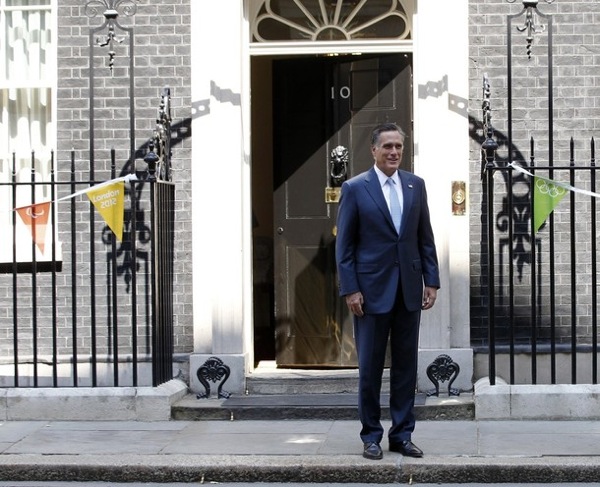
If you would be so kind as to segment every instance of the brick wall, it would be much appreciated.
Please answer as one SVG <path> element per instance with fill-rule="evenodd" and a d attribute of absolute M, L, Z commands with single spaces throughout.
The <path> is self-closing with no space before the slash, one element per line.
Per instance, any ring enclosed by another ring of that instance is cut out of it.
<path fill-rule="evenodd" d="M 138 1 L 135 15 L 128 16 L 121 12 L 118 19 L 121 25 L 131 29 L 134 40 L 135 134 L 136 167 L 142 171 L 145 166 L 142 148 L 151 136 L 155 123 L 161 91 L 164 86 L 170 86 L 173 125 L 179 129 L 173 136 L 173 181 L 176 186 L 175 240 L 176 244 L 174 286 L 175 352 L 188 352 L 192 350 L 191 267 L 190 189 L 191 143 L 189 130 L 191 69 L 190 36 L 190 11 L 189 0 Z M 75 0 L 60 0 L 59 5 L 59 76 L 58 107 L 59 159 L 65 159 L 69 150 L 73 147 L 84 178 L 87 170 L 86 164 L 89 160 L 89 30 L 100 28 L 105 21 L 100 9 L 95 17 L 90 17 L 83 2 Z M 111 147 L 117 151 L 117 173 L 129 172 L 129 109 L 130 85 L 128 32 L 115 32 L 125 40 L 115 46 L 114 70 L 112 77 L 109 69 L 107 48 L 94 46 L 94 86 L 95 156 L 99 175 L 104 174 L 107 178 L 109 166 L 108 154 Z M 105 37 L 107 30 L 102 29 L 92 39 Z"/>
<path fill-rule="evenodd" d="M 548 30 L 534 34 L 531 59 L 527 55 L 526 33 L 520 33 L 515 29 L 524 25 L 524 16 L 512 20 L 513 71 L 512 82 L 513 160 L 528 165 L 531 157 L 530 140 L 535 139 L 535 166 L 548 166 L 550 161 L 549 148 L 550 134 L 554 143 L 553 162 L 555 166 L 569 164 L 569 144 L 572 136 L 575 143 L 575 165 L 587 165 L 590 161 L 590 140 L 600 133 L 600 34 L 600 4 L 594 0 L 558 0 L 551 4 L 540 0 L 538 10 L 553 17 L 553 131 L 549 133 L 548 86 Z M 482 77 L 487 72 L 491 86 L 492 121 L 500 147 L 497 160 L 502 164 L 507 162 L 508 113 L 507 50 L 508 39 L 507 16 L 517 14 L 524 8 L 522 2 L 509 3 L 505 0 L 470 0 L 470 62 L 471 172 L 470 190 L 471 226 L 471 332 L 473 346 L 485 343 L 487 335 L 487 274 L 483 212 L 485 206 L 480 170 L 480 147 L 482 140 Z M 578 299 L 576 310 L 578 343 L 589 342 L 591 338 L 591 268 L 590 243 L 593 237 L 590 232 L 590 199 L 577 196 L 574 209 L 576 216 L 576 287 Z M 570 206 L 567 197 L 555 212 L 555 229 L 558 245 L 554 254 L 556 266 L 558 336 L 568 340 L 570 335 L 571 311 L 570 292 L 571 251 Z M 529 219 L 527 215 L 515 215 L 521 226 L 511 243 L 515 253 L 515 322 L 517 335 L 526 344 L 530 335 L 530 313 L 531 265 L 528 261 L 530 245 L 528 239 Z M 506 215 L 505 199 L 506 181 L 497 173 L 494 186 L 495 201 L 494 220 L 496 236 L 496 281 L 503 305 L 497 306 L 497 315 L 506 326 L 508 277 L 498 263 L 507 261 L 508 234 L 502 226 Z M 537 235 L 537 243 L 542 264 L 539 291 L 542 295 L 539 334 L 547 337 L 549 302 L 547 265 L 550 259 L 548 247 L 548 227 Z M 529 199 L 527 178 L 517 178 L 513 187 L 515 195 Z M 577 177 L 575 186 L 590 190 L 589 173 Z M 535 16 L 535 23 L 548 26 L 548 18 Z M 557 172 L 553 178 L 568 182 L 568 174 Z M 499 334 L 507 333 L 506 327 Z"/>

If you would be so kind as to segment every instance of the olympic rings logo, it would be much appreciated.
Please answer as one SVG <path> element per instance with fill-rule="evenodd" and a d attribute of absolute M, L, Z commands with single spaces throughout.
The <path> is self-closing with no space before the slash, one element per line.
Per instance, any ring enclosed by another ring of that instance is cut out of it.
<path fill-rule="evenodd" d="M 567 190 L 566 189 L 551 182 L 541 179 L 536 179 L 536 186 L 540 193 L 544 194 L 548 194 L 550 197 L 555 198 L 564 196 Z"/>

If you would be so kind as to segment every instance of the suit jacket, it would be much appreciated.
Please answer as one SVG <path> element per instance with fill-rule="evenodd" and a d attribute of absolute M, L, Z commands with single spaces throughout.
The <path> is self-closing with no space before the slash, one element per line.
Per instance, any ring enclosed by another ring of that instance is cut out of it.
<path fill-rule="evenodd" d="M 342 187 L 337 219 L 336 256 L 340 295 L 344 296 L 359 291 L 364 295 L 363 309 L 365 313 L 374 314 L 388 313 L 392 308 L 396 299 L 397 285 L 401 282 L 405 305 L 409 311 L 421 310 L 424 285 L 439 288 L 440 284 L 436 249 L 431 225 L 424 180 L 413 174 L 400 169 L 399 173 L 403 192 L 403 209 L 400 233 L 396 232 L 375 168 L 371 169 L 343 183 Z"/>

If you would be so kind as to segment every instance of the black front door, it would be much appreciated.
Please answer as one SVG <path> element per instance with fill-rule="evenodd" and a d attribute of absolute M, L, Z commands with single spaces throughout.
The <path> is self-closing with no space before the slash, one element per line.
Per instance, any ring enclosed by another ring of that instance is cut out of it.
<path fill-rule="evenodd" d="M 274 249 L 276 362 L 280 366 L 344 367 L 356 365 L 352 321 L 338 292 L 335 264 L 335 224 L 337 205 L 331 195 L 344 177 L 350 177 L 370 168 L 373 164 L 370 148 L 370 132 L 376 124 L 388 121 L 399 123 L 408 135 L 406 147 L 411 147 L 412 111 L 411 56 L 403 54 L 298 58 L 277 61 L 273 63 L 274 148 Z M 342 171 L 340 165 L 332 166 L 332 153 L 337 147 L 338 153 L 347 154 L 346 170 Z M 409 149 L 404 156 L 404 168 L 411 169 L 412 153 Z"/>

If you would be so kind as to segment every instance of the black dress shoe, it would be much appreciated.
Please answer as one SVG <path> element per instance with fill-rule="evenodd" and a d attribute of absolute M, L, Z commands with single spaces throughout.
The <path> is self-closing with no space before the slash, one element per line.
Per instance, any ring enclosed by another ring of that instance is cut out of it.
<path fill-rule="evenodd" d="M 369 459 L 378 460 L 383 458 L 383 452 L 378 442 L 365 442 L 364 445 L 363 457 Z"/>
<path fill-rule="evenodd" d="M 423 451 L 420 449 L 409 440 L 405 440 L 397 443 L 393 442 L 390 442 L 389 447 L 389 451 L 400 453 L 405 456 L 414 457 L 419 458 L 423 456 Z"/>

